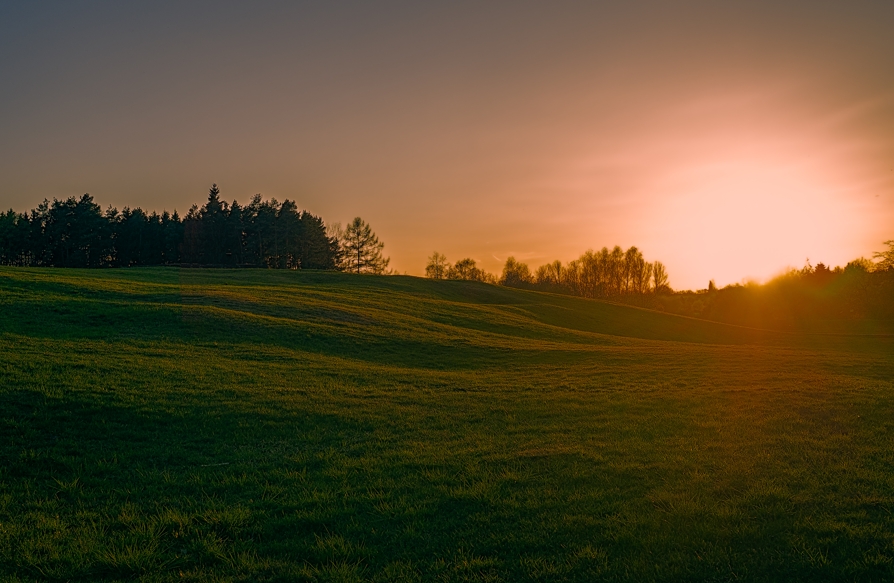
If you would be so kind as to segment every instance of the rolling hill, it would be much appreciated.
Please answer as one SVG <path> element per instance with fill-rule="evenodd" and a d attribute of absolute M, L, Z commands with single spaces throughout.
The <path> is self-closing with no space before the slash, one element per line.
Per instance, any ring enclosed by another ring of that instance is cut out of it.
<path fill-rule="evenodd" d="M 894 338 L 882 335 L 820 334 L 750 329 L 597 301 L 465 282 L 318 272 L 176 269 L 69 270 L 8 268 L 0 270 L 0 574 L 11 581 L 67 580 L 408 581 L 890 580 L 894 574 L 894 380 Z"/>

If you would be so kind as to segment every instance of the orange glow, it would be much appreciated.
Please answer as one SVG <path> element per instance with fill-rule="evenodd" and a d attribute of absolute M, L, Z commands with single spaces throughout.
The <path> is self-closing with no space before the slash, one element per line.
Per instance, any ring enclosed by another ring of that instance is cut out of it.
<path fill-rule="evenodd" d="M 0 210 L 34 208 L 42 199 L 91 193 L 99 204 L 185 211 L 218 182 L 224 199 L 247 201 L 252 194 L 291 200 L 328 221 L 344 223 L 359 215 L 375 229 L 395 270 L 421 276 L 427 256 L 437 249 L 452 261 L 471 256 L 487 271 L 498 272 L 509 255 L 535 266 L 556 259 L 570 261 L 589 248 L 637 245 L 648 259 L 666 263 L 674 289 L 704 288 L 712 277 L 720 286 L 747 278 L 764 279 L 809 260 L 837 265 L 876 251 L 894 232 L 894 4 L 793 6 L 783 3 L 584 3 L 559 9 L 549 4 L 518 2 L 510 9 L 498 3 L 422 3 L 397 9 L 360 4 L 349 8 L 288 3 L 259 9 L 246 3 L 211 12 L 195 7 L 108 11 L 16 9 L 0 21 L 0 74 L 7 89 L 0 95 Z"/>
<path fill-rule="evenodd" d="M 787 266 L 801 267 L 809 255 L 813 262 L 840 263 L 853 258 L 846 255 L 852 244 L 847 238 L 860 228 L 860 216 L 847 201 L 797 168 L 780 167 L 770 162 L 755 160 L 706 165 L 667 188 L 675 195 L 657 205 L 658 216 L 652 218 L 655 227 L 668 234 L 664 248 L 668 254 L 667 261 L 676 266 L 679 278 L 697 277 L 696 273 L 710 273 L 719 285 L 750 279 L 764 279 Z M 669 229 L 661 227 L 665 224 L 674 225 Z"/>
<path fill-rule="evenodd" d="M 894 224 L 891 193 L 894 188 L 894 175 L 882 173 L 875 161 L 890 150 L 891 143 L 853 127 L 853 122 L 892 105 L 889 99 L 816 116 L 797 105 L 805 96 L 792 92 L 777 92 L 763 97 L 743 92 L 740 97 L 703 98 L 680 107 L 668 107 L 649 119 L 648 128 L 631 128 L 609 147 L 603 145 L 568 173 L 578 177 L 562 185 L 580 199 L 578 222 L 594 221 L 598 240 L 590 243 L 578 236 L 580 247 L 630 243 L 668 264 L 674 287 L 703 289 L 711 278 L 721 285 L 749 280 L 765 280 L 790 267 L 802 268 L 806 260 L 840 266 L 861 255 L 869 256 Z M 594 203 L 607 188 L 623 191 L 612 208 Z M 598 219 L 607 212 L 618 222 L 613 224 Z M 599 235 L 607 231 L 613 238 Z"/>

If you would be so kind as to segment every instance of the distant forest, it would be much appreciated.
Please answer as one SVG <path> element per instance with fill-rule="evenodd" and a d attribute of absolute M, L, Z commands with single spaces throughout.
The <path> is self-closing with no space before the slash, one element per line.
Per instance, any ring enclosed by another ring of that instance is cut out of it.
<path fill-rule="evenodd" d="M 295 269 L 342 269 L 360 272 L 383 273 L 389 261 L 380 254 L 383 246 L 365 222 L 358 217 L 343 231 L 337 227 L 329 232 L 321 218 L 299 209 L 294 201 L 264 200 L 256 194 L 246 206 L 221 200 L 219 188 L 214 184 L 204 206 L 193 205 L 182 219 L 177 212 L 147 213 L 140 208 L 119 210 L 110 207 L 104 213 L 89 194 L 64 200 L 45 201 L 29 212 L 20 214 L 10 210 L 0 216 L 0 264 L 18 266 L 83 267 L 115 267 L 177 265 Z"/>
<path fill-rule="evenodd" d="M 792 269 L 764 284 L 736 284 L 719 288 L 711 281 L 706 289 L 654 296 L 642 304 L 646 307 L 693 317 L 753 327 L 781 329 L 812 329 L 816 332 L 826 331 L 817 323 L 838 320 L 873 320 L 887 322 L 884 329 L 867 329 L 863 332 L 894 332 L 894 241 L 886 241 L 887 250 L 875 254 L 876 262 L 861 258 L 851 261 L 844 267 L 831 268 L 820 262 L 814 266 L 809 263 L 800 269 Z"/>
<path fill-rule="evenodd" d="M 660 261 L 648 262 L 638 248 L 631 247 L 625 251 L 616 245 L 611 251 L 606 247 L 597 252 L 589 250 L 577 259 L 565 264 L 558 260 L 541 266 L 533 272 L 527 264 L 518 261 L 513 257 L 507 258 L 501 276 L 498 278 L 478 268 L 476 262 L 470 258 L 461 259 L 451 266 L 444 255 L 436 252 L 429 258 L 426 268 L 426 276 L 436 279 L 451 279 L 484 281 L 508 286 L 571 294 L 592 298 L 608 298 L 670 292 L 667 270 Z"/>
<path fill-rule="evenodd" d="M 874 255 L 876 262 L 860 257 L 843 267 L 831 268 L 822 263 L 791 270 L 765 284 L 733 284 L 720 289 L 710 280 L 706 289 L 695 291 L 675 291 L 671 289 L 666 268 L 660 261 L 647 262 L 637 247 L 590 250 L 567 264 L 557 261 L 542 265 L 534 271 L 513 257 L 507 258 L 500 278 L 481 270 L 472 258 L 464 258 L 451 265 L 445 256 L 436 251 L 428 260 L 426 276 L 435 279 L 476 280 L 513 287 L 603 299 L 682 315 L 747 326 L 769 328 L 804 328 L 805 323 L 849 319 L 865 319 L 882 320 L 894 325 L 894 240 L 883 243 L 888 249 Z"/>

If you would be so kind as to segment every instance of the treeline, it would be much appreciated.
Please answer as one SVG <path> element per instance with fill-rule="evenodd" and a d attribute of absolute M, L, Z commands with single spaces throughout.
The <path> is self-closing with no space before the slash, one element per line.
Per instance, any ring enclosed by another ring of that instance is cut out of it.
<path fill-rule="evenodd" d="M 879 261 L 875 262 L 862 258 L 852 261 L 844 267 L 831 268 L 821 263 L 790 271 L 764 284 L 736 284 L 718 288 L 711 281 L 705 290 L 680 292 L 654 299 L 650 307 L 673 313 L 752 327 L 779 329 L 810 329 L 823 332 L 822 323 L 831 325 L 835 320 L 869 320 L 886 323 L 882 331 L 894 331 L 894 241 L 887 241 L 888 251 L 875 254 Z"/>
<path fill-rule="evenodd" d="M 605 299 L 683 315 L 746 326 L 777 329 L 786 328 L 822 331 L 825 324 L 833 330 L 835 320 L 869 320 L 879 323 L 884 331 L 894 331 L 894 240 L 884 242 L 889 250 L 874 254 L 875 262 L 863 258 L 852 261 L 844 267 L 831 268 L 821 263 L 790 271 L 764 284 L 734 284 L 718 289 L 711 280 L 706 290 L 676 291 L 670 288 L 667 270 L 660 261 L 648 262 L 635 246 L 624 250 L 619 247 L 586 252 L 577 259 L 564 264 L 560 260 L 545 264 L 532 271 L 527 264 L 508 257 L 499 278 L 478 268 L 474 259 L 466 258 L 451 264 L 444 255 L 436 252 L 427 260 L 426 276 L 430 278 L 480 281 L 515 287 Z"/>
<path fill-rule="evenodd" d="M 425 271 L 426 277 L 434 279 L 444 279 L 455 280 L 476 281 L 494 284 L 498 283 L 497 278 L 493 275 L 477 267 L 476 260 L 469 258 L 465 258 L 458 261 L 454 264 L 448 262 L 446 256 L 436 251 L 428 260 Z"/>
<path fill-rule="evenodd" d="M 256 194 L 246 206 L 221 200 L 219 188 L 214 184 L 203 207 L 194 204 L 183 218 L 176 212 L 148 213 L 140 208 L 119 210 L 110 207 L 104 212 L 89 194 L 64 200 L 45 201 L 28 213 L 17 213 L 11 210 L 0 215 L 0 264 L 19 266 L 86 267 L 114 267 L 176 265 L 294 269 L 334 269 L 378 273 L 384 272 L 389 260 L 381 255 L 383 247 L 367 224 L 358 217 L 343 231 L 337 228 L 330 234 L 321 218 L 298 208 L 294 201 L 265 200 Z"/>
<path fill-rule="evenodd" d="M 429 258 L 425 276 L 436 279 L 453 279 L 483 281 L 509 286 L 576 295 L 591 298 L 617 298 L 672 293 L 666 268 L 660 261 L 648 262 L 638 248 L 631 247 L 625 251 L 619 245 L 610 250 L 606 247 L 599 251 L 588 250 L 577 259 L 564 264 L 558 260 L 541 266 L 532 272 L 528 265 L 510 257 L 506 260 L 501 276 L 498 278 L 478 268 L 474 260 L 466 258 L 451 265 L 443 254 L 436 252 Z"/>

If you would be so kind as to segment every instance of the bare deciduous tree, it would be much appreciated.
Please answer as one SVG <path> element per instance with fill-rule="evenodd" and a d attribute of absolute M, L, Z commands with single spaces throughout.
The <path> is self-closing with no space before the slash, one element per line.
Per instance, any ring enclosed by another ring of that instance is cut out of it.
<path fill-rule="evenodd" d="M 881 271 L 890 270 L 894 270 L 894 240 L 889 240 L 882 243 L 888 247 L 888 250 L 875 253 L 872 256 L 880 261 L 874 265 L 874 270 Z"/>
<path fill-rule="evenodd" d="M 653 264 L 652 276 L 653 282 L 653 291 L 656 293 L 669 290 L 667 270 L 664 265 L 659 261 L 655 261 Z"/>
<path fill-rule="evenodd" d="M 443 279 L 447 278 L 450 265 L 445 256 L 436 251 L 428 259 L 428 263 L 425 269 L 426 276 L 433 279 Z"/>
<path fill-rule="evenodd" d="M 500 281 L 501 285 L 512 286 L 518 286 L 533 283 L 533 278 L 527 264 L 518 262 L 514 257 L 509 257 L 506 261 Z"/>

